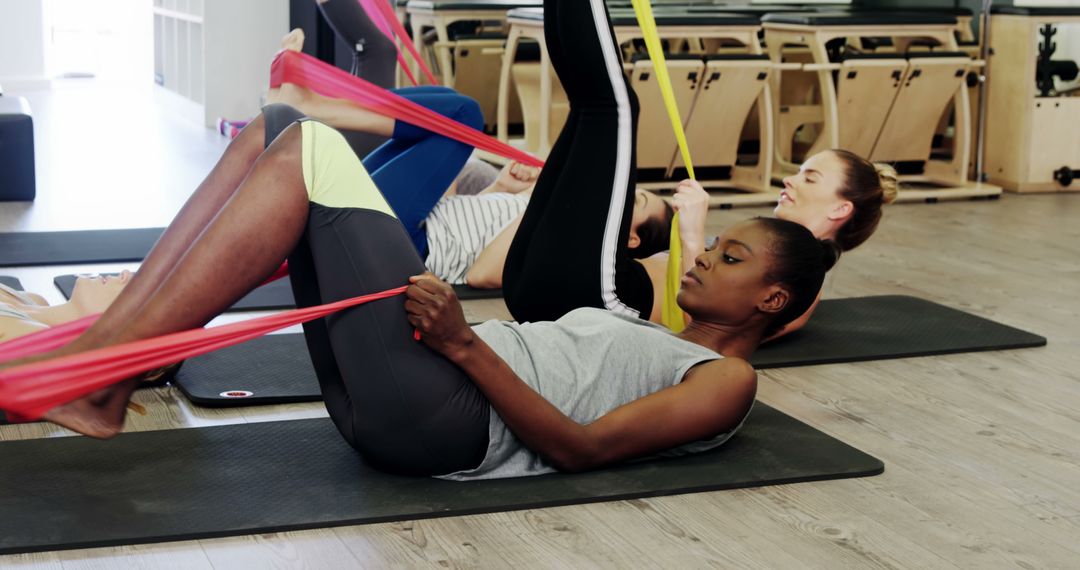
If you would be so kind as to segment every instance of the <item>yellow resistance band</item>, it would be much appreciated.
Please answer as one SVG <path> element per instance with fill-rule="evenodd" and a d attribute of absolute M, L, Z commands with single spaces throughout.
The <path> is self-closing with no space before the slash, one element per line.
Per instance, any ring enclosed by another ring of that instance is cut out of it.
<path fill-rule="evenodd" d="M 679 110 L 675 98 L 659 35 L 649 0 L 632 0 L 632 4 L 645 41 L 647 51 L 653 64 L 654 70 L 688 175 L 692 180 L 696 178 Z M 686 326 L 685 316 L 677 302 L 677 297 L 683 272 L 681 260 L 682 255 L 678 212 L 673 219 L 670 238 L 669 257 L 665 281 L 665 291 L 661 313 L 662 323 L 675 332 L 681 332 Z"/>

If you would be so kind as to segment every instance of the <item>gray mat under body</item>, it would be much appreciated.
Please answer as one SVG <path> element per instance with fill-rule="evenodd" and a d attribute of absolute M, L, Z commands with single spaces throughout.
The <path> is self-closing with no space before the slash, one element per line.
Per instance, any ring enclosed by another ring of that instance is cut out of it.
<path fill-rule="evenodd" d="M 464 483 L 389 475 L 366 467 L 327 418 L 124 434 L 105 442 L 80 437 L 0 442 L 0 480 L 5 481 L 0 506 L 0 554 L 149 543 L 528 509 L 594 502 L 875 475 L 884 470 L 882 462 L 759 402 L 741 431 L 721 448 L 694 456 L 636 463 L 593 472 Z"/>
<path fill-rule="evenodd" d="M 257 288 L 253 290 L 234 304 L 229 310 L 237 311 L 272 310 L 296 308 L 289 279 L 286 277 Z M 69 274 L 55 277 L 53 282 L 66 298 L 70 298 L 78 276 Z"/>
<path fill-rule="evenodd" d="M 134 229 L 52 232 L 34 232 L 0 233 L 0 267 L 11 266 L 32 266 L 142 261 L 163 232 L 163 228 L 138 228 Z"/>
<path fill-rule="evenodd" d="M 822 301 L 804 328 L 759 348 L 749 360 L 758 369 L 903 358 L 957 353 L 1038 347 L 1046 344 L 1046 338 L 1025 331 L 929 301 L 909 296 L 887 295 Z"/>
<path fill-rule="evenodd" d="M 0 276 L 0 284 L 7 286 L 19 291 L 23 290 L 20 280 L 17 278 L 9 276 Z"/>
<path fill-rule="evenodd" d="M 760 348 L 750 361 L 758 369 L 900 358 L 966 352 L 1036 347 L 1046 344 L 1045 338 L 932 302 L 905 296 L 876 296 L 823 301 L 804 329 Z M 175 381 L 190 400 L 200 406 L 225 407 L 320 400 L 319 386 L 310 362 L 302 334 L 284 334 L 265 337 L 188 361 Z"/>

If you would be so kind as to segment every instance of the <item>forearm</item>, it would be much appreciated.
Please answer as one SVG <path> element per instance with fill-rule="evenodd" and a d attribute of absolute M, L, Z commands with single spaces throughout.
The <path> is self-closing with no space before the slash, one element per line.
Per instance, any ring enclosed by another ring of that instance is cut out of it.
<path fill-rule="evenodd" d="M 525 383 L 483 340 L 473 334 L 467 344 L 449 358 L 465 371 L 484 394 L 500 417 L 520 440 L 559 469 L 568 471 L 579 470 L 585 466 L 590 455 L 590 440 L 587 428 L 567 416 Z"/>
<path fill-rule="evenodd" d="M 504 228 L 499 234 L 478 256 L 470 268 L 466 276 L 466 282 L 472 287 L 494 289 L 502 286 L 502 274 L 509 249 L 521 221 L 520 216 Z"/>

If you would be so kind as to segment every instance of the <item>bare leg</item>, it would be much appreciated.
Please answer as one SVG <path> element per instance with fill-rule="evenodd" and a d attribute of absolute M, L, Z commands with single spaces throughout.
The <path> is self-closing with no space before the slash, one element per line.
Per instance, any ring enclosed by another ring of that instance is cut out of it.
<path fill-rule="evenodd" d="M 315 118 L 335 128 L 368 133 L 390 138 L 393 135 L 395 120 L 375 112 L 363 108 L 347 100 L 330 98 L 294 84 L 284 83 L 278 88 L 270 89 L 266 100 L 270 103 L 284 103 L 294 107 L 309 117 Z"/>
<path fill-rule="evenodd" d="M 346 100 L 329 98 L 297 85 L 286 83 L 277 88 L 270 89 L 267 96 L 267 103 L 285 103 L 297 109 L 309 117 L 315 118 L 335 128 L 368 133 L 390 138 L 393 134 L 395 120 L 365 109 Z M 297 52 L 301 51 L 305 39 L 303 31 L 298 28 L 289 32 L 282 40 L 282 49 Z"/>
<path fill-rule="evenodd" d="M 82 350 L 156 336 L 203 325 L 263 281 L 294 248 L 305 227 L 308 211 L 308 199 L 301 167 L 301 133 L 299 125 L 293 124 L 259 158 L 232 197 L 179 258 L 175 267 L 135 312 L 128 305 L 120 308 L 130 312 L 121 320 L 111 306 L 103 318 L 118 323 L 113 334 L 101 334 L 79 344 Z M 129 381 L 53 409 L 44 417 L 48 420 L 94 437 L 109 437 L 121 430 L 126 404 L 136 383 Z"/>
<path fill-rule="evenodd" d="M 261 115 L 246 127 L 230 144 L 225 153 L 206 178 L 195 191 L 148 255 L 129 284 L 98 322 L 71 345 L 70 351 L 79 351 L 107 340 L 114 332 L 122 329 L 124 323 L 129 322 L 164 281 L 185 253 L 236 191 L 263 150 L 264 136 L 263 119 Z"/>

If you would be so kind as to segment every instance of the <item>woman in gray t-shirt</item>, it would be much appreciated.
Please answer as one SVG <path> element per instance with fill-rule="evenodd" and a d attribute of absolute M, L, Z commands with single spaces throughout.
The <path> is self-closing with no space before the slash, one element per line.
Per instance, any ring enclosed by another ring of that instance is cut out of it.
<path fill-rule="evenodd" d="M 410 284 L 404 296 L 365 304 L 305 324 L 305 336 L 329 414 L 343 437 L 373 465 L 392 472 L 462 479 L 582 470 L 663 452 L 696 452 L 721 444 L 741 424 L 753 404 L 757 376 L 746 360 L 763 338 L 806 311 L 839 251 L 795 222 L 758 218 L 731 226 L 683 277 L 677 302 L 693 321 L 679 334 L 597 309 L 576 309 L 554 322 L 468 326 L 451 287 L 427 274 L 407 232 L 340 135 L 324 125 L 306 122 L 287 127 L 264 153 L 244 157 L 245 149 L 262 144 L 261 120 L 254 121 L 230 147 L 205 191 L 196 192 L 117 300 L 87 333 L 50 356 L 147 338 L 202 325 L 260 283 L 287 255 L 297 305 L 310 306 Z M 607 21 L 602 0 L 548 0 L 544 17 L 559 15 L 546 29 L 558 29 L 584 66 L 602 67 L 598 44 L 612 39 L 596 37 Z M 127 381 L 52 410 L 45 418 L 92 436 L 105 437 L 118 433 L 134 383 Z M 580 128 L 559 138 L 573 143 L 612 123 L 606 108 L 611 93 L 567 90 L 592 102 L 570 121 Z M 557 147 L 549 161 L 547 173 L 559 173 L 573 157 Z M 584 185 L 580 192 L 609 192 L 611 188 Z"/>

